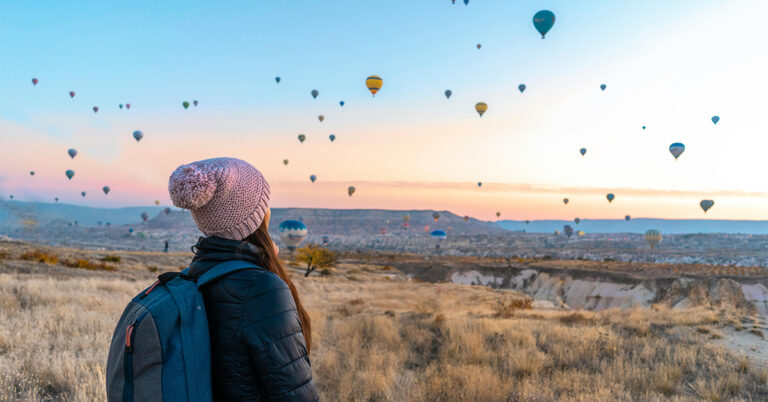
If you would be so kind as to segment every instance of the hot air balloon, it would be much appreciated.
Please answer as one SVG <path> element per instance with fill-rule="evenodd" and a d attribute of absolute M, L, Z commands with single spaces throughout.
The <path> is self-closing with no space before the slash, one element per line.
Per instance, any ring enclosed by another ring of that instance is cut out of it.
<path fill-rule="evenodd" d="M 103 186 L 102 190 L 106 196 L 107 195 L 110 191 L 111 190 L 109 186 Z"/>
<path fill-rule="evenodd" d="M 343 101 L 339 101 L 339 104 L 342 108 L 345 104 L 345 102 Z"/>
<path fill-rule="evenodd" d="M 713 123 L 713 124 L 717 124 L 720 119 L 719 116 L 713 116 L 711 119 Z"/>
<path fill-rule="evenodd" d="M 182 105 L 184 108 L 184 109 L 188 109 L 188 108 L 190 104 L 188 101 L 184 101 L 183 100 Z"/>
<path fill-rule="evenodd" d="M 160 205 L 160 201 L 159 200 L 155 200 L 154 203 L 157 207 L 158 206 Z"/>
<path fill-rule="evenodd" d="M 325 117 L 323 115 L 319 115 L 318 118 L 319 121 L 322 122 L 324 121 Z"/>
<path fill-rule="evenodd" d="M 283 162 L 283 164 L 287 166 L 289 162 L 289 161 L 288 159 L 284 159 Z"/>
<path fill-rule="evenodd" d="M 32 78 L 31 82 L 36 86 L 38 83 L 39 82 L 37 78 Z"/>
<path fill-rule="evenodd" d="M 138 143 L 143 137 L 144 136 L 142 131 L 138 131 L 138 130 L 133 132 L 133 136 Z"/>
<path fill-rule="evenodd" d="M 573 234 L 573 228 L 569 225 L 564 225 L 563 230 L 564 228 L 564 232 L 569 239 Z"/>
<path fill-rule="evenodd" d="M 646 128 L 646 126 L 642 126 L 642 130 L 645 130 Z"/>
<path fill-rule="evenodd" d="M 74 91 L 70 91 L 69 94 L 70 98 L 73 98 L 74 97 L 76 93 Z"/>
<path fill-rule="evenodd" d="M 581 237 L 585 235 L 585 232 L 582 230 L 580 230 L 576 232 L 577 236 Z"/>
<path fill-rule="evenodd" d="M 469 0 L 464 0 L 465 7 L 467 4 L 468 6 Z"/>
<path fill-rule="evenodd" d="M 467 222 L 469 222 L 467 221 L 471 218 L 468 216 L 464 216 L 464 221 Z"/>
<path fill-rule="evenodd" d="M 435 222 L 437 222 L 439 220 L 440 216 L 441 215 L 437 212 L 433 212 L 432 216 Z"/>
<path fill-rule="evenodd" d="M 380 228 L 380 232 L 382 235 L 386 235 L 387 231 L 388 230 L 384 227 L 382 227 Z"/>
<path fill-rule="evenodd" d="M 71 180 L 72 178 L 73 176 L 74 178 L 75 172 L 72 170 L 66 170 L 65 174 L 67 178 Z"/>
<path fill-rule="evenodd" d="M 700 206 L 703 210 L 705 213 L 713 206 L 715 202 L 712 200 L 706 200 L 706 199 L 700 201 Z"/>
<path fill-rule="evenodd" d="M 123 104 L 119 104 L 119 109 L 123 109 L 124 104 L 123 106 Z"/>
<path fill-rule="evenodd" d="M 475 108 L 478 114 L 479 114 L 481 118 L 485 112 L 486 112 L 488 107 L 486 103 L 482 102 L 478 102 L 477 104 L 476 102 Z"/>
<path fill-rule="evenodd" d="M 327 235 L 323 235 L 322 238 L 322 242 L 323 246 L 327 246 L 329 242 L 329 236 Z"/>
<path fill-rule="evenodd" d="M 316 99 L 319 94 L 319 91 L 315 89 L 314 88 L 311 92 L 312 97 L 315 99 Z"/>
<path fill-rule="evenodd" d="M 164 211 L 166 215 L 170 214 L 171 213 L 171 209 L 170 207 L 166 207 L 165 209 L 164 207 Z"/>
<path fill-rule="evenodd" d="M 329 137 L 330 141 L 333 142 L 335 141 L 336 137 L 334 134 L 330 134 Z"/>
<path fill-rule="evenodd" d="M 525 223 L 528 224 L 530 223 L 530 220 L 525 220 Z"/>
<path fill-rule="evenodd" d="M 317 178 L 316 175 L 312 174 L 314 175 L 310 175 L 310 179 L 313 184 L 315 182 Z"/>
<path fill-rule="evenodd" d="M 555 20 L 555 14 L 548 10 L 539 10 L 533 17 L 533 23 L 535 28 L 541 35 L 543 40 L 547 32 L 551 29 L 554 24 Z"/>
<path fill-rule="evenodd" d="M 574 217 L 574 222 L 577 224 L 579 224 L 581 220 L 580 218 L 576 217 L 575 219 Z"/>
<path fill-rule="evenodd" d="M 94 107 L 92 109 L 94 113 L 96 113 L 100 110 L 99 109 L 97 106 L 92 106 Z"/>
<path fill-rule="evenodd" d="M 87 192 L 83 191 L 82 190 L 81 195 L 83 198 L 86 197 L 86 193 Z"/>
<path fill-rule="evenodd" d="M 9 196 L 12 201 L 14 199 L 14 197 L 12 194 Z"/>
<path fill-rule="evenodd" d="M 569 202 L 569 199 L 568 198 L 564 198 L 563 201 L 563 202 L 566 206 Z"/>
<path fill-rule="evenodd" d="M 193 106 L 197 107 L 199 102 L 197 101 L 199 100 L 193 100 Z"/>
<path fill-rule="evenodd" d="M 478 187 L 482 187 L 482 182 L 478 182 L 477 185 Z"/>
<path fill-rule="evenodd" d="M 444 91 L 445 96 L 448 100 L 451 97 L 452 93 L 453 92 L 449 89 L 448 89 Z"/>
<path fill-rule="evenodd" d="M 584 156 L 586 154 L 587 150 L 586 148 L 581 148 L 580 151 L 579 151 L 582 156 Z"/>
<path fill-rule="evenodd" d="M 477 45 L 476 43 L 476 47 L 478 50 L 482 48 L 482 44 L 478 43 Z"/>
<path fill-rule="evenodd" d="M 631 216 L 629 215 L 625 215 L 625 219 L 626 221 L 630 221 L 631 220 Z"/>
<path fill-rule="evenodd" d="M 644 237 L 646 241 L 653 250 L 657 244 L 662 240 L 662 233 L 659 231 L 655 229 L 650 229 L 645 232 Z"/>
<path fill-rule="evenodd" d="M 455 0 L 451 0 L 453 5 L 454 3 L 455 5 Z"/>
<path fill-rule="evenodd" d="M 409 222 L 410 218 L 411 218 L 409 214 L 405 214 L 402 216 L 402 220 L 405 222 Z"/>
<path fill-rule="evenodd" d="M 58 196 L 57 198 L 56 196 L 54 199 L 55 202 L 58 202 L 59 200 Z"/>
<path fill-rule="evenodd" d="M 298 134 L 298 138 L 301 144 L 302 143 L 306 140 L 306 135 L 302 134 L 300 134 L 299 136 Z"/>
<path fill-rule="evenodd" d="M 69 149 L 67 152 L 72 159 L 74 159 L 77 154 L 78 153 L 76 149 Z"/>
<path fill-rule="evenodd" d="M 606 199 L 611 203 L 615 197 L 616 196 L 612 193 L 608 193 L 607 195 L 606 193 Z"/>
<path fill-rule="evenodd" d="M 681 155 L 682 155 L 685 150 L 685 148 L 684 144 L 678 142 L 670 145 L 669 150 L 670 153 L 674 156 L 676 161 Z"/>
<path fill-rule="evenodd" d="M 348 195 L 351 196 L 355 193 L 356 190 L 354 186 L 349 186 L 348 189 Z"/>
<path fill-rule="evenodd" d="M 366 85 L 368 89 L 372 94 L 372 96 L 375 96 L 382 86 L 384 80 L 380 77 L 375 75 L 372 75 L 366 78 Z"/>
<path fill-rule="evenodd" d="M 607 87 L 605 84 L 601 84 L 600 87 L 600 88 L 603 92 Z"/>
<path fill-rule="evenodd" d="M 441 245 L 446 239 L 447 238 L 447 234 L 442 230 L 435 230 L 430 233 L 431 237 L 435 243 L 435 249 L 439 249 Z"/>
<path fill-rule="evenodd" d="M 131 106 L 131 105 L 132 104 L 128 103 L 124 106 L 126 106 L 126 109 L 130 110 Z"/>
<path fill-rule="evenodd" d="M 307 228 L 304 223 L 298 220 L 285 220 L 280 224 L 278 228 L 282 242 L 285 244 L 289 251 L 293 252 L 305 238 L 308 232 Z"/>
<path fill-rule="evenodd" d="M 525 84 L 519 84 L 518 88 L 521 94 L 522 93 L 527 89 L 525 88 L 527 88 Z"/>
<path fill-rule="evenodd" d="M 30 171 L 29 173 L 32 177 L 33 175 L 34 177 L 35 173 L 34 171 Z"/>
<path fill-rule="evenodd" d="M 556 236 L 558 236 L 560 234 L 559 230 L 555 230 L 553 234 Z"/>
<path fill-rule="evenodd" d="M 133 233 L 134 229 L 133 228 L 129 228 L 129 233 Z"/>
<path fill-rule="evenodd" d="M 140 215 L 143 222 L 147 222 L 150 216 L 149 213 L 145 212 L 142 212 Z"/>

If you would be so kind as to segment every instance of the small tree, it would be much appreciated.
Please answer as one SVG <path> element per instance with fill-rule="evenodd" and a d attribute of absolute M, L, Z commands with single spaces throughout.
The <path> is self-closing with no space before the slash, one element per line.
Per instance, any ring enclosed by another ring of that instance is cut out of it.
<path fill-rule="evenodd" d="M 296 259 L 298 262 L 302 262 L 307 264 L 305 275 L 305 277 L 317 268 L 328 268 L 333 266 L 337 261 L 337 257 L 335 253 L 327 249 L 313 244 L 311 244 L 299 249 Z"/>

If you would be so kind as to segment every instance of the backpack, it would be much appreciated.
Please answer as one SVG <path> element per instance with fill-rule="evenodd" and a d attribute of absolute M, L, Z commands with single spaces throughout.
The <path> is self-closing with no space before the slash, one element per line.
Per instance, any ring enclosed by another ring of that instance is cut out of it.
<path fill-rule="evenodd" d="M 251 269 L 263 269 L 245 261 L 233 260 L 213 266 L 197 278 L 187 277 L 188 268 L 180 272 L 168 272 L 158 276 L 158 281 L 132 299 L 124 311 L 113 334 L 107 362 L 106 375 L 107 397 L 109 402 L 158 401 L 212 401 L 212 395 L 210 338 L 204 302 L 199 288 L 214 280 L 239 271 Z"/>

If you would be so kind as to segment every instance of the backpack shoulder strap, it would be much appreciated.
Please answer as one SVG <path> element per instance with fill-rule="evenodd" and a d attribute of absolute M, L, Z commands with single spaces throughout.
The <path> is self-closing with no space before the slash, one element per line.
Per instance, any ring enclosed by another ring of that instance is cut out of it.
<path fill-rule="evenodd" d="M 196 283 L 197 287 L 199 288 L 214 280 L 240 271 L 252 269 L 264 269 L 254 264 L 241 260 L 230 260 L 213 266 L 197 278 Z"/>

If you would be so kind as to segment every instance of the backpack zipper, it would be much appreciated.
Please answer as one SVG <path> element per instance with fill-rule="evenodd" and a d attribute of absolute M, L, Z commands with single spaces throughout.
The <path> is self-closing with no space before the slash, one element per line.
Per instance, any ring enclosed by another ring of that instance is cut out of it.
<path fill-rule="evenodd" d="M 124 365 L 124 379 L 123 402 L 134 402 L 133 364 L 133 356 L 135 332 L 139 323 L 148 312 L 145 312 L 135 320 L 133 324 L 129 325 L 126 329 L 125 342 Z"/>

